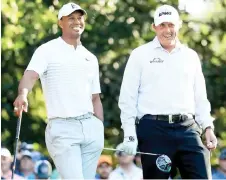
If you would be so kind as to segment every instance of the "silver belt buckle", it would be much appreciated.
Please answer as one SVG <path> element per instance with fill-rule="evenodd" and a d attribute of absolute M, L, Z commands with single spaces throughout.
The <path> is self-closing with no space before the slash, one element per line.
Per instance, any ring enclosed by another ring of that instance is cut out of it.
<path fill-rule="evenodd" d="M 172 124 L 173 123 L 172 116 L 173 115 L 169 115 L 169 124 Z"/>

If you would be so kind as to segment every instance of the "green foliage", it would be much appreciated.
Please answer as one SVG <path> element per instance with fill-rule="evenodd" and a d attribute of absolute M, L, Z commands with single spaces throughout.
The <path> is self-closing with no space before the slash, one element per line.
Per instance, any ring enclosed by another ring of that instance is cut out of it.
<path fill-rule="evenodd" d="M 85 46 L 98 57 L 100 65 L 100 71 L 102 92 L 102 96 L 105 118 L 105 145 L 115 147 L 118 143 L 122 141 L 122 133 L 120 127 L 120 112 L 117 104 L 124 68 L 129 55 L 132 49 L 153 39 L 154 34 L 151 29 L 151 25 L 153 21 L 153 14 L 156 7 L 166 1 L 159 1 L 150 0 L 144 1 L 139 0 L 135 1 L 130 0 L 120 1 L 108 0 L 104 1 L 92 0 L 81 1 L 80 5 L 87 10 L 88 15 L 87 20 L 86 29 L 83 34 L 82 41 Z M 2 63 L 2 97 L 1 101 L 2 105 L 2 143 L 6 144 L 12 150 L 16 129 L 16 118 L 13 113 L 13 102 L 17 95 L 17 90 L 18 84 L 35 49 L 41 44 L 60 35 L 60 31 L 57 25 L 57 12 L 60 6 L 67 2 L 66 0 L 57 1 L 43 0 L 30 1 L 20 0 L 2 0 Z M 226 90 L 226 57 L 225 52 L 226 48 L 226 26 L 225 22 L 226 14 L 226 0 L 220 0 L 216 2 L 217 11 L 211 14 L 204 20 L 196 20 L 190 21 L 190 17 L 186 13 L 182 13 L 184 23 L 180 35 L 180 39 L 198 52 L 201 58 L 203 65 L 203 69 L 206 79 L 208 95 L 212 105 L 212 112 L 215 117 L 216 133 L 220 142 L 220 146 L 226 146 Z M 22 126 L 20 140 L 37 143 L 39 148 L 45 151 L 44 132 L 46 124 L 46 113 L 43 95 L 41 90 L 40 83 L 37 83 L 29 97 L 29 113 L 23 115 Z M 177 5 L 177 0 L 171 0 L 166 2 L 175 6 Z M 220 151 L 216 151 L 213 156 L 213 163 L 217 162 L 215 158 Z"/>

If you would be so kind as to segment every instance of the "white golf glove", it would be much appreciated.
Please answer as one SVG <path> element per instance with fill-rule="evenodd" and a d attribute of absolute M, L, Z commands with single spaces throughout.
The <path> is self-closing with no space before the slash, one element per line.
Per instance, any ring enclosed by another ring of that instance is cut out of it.
<path fill-rule="evenodd" d="M 120 150 L 125 152 L 126 154 L 131 155 L 136 155 L 137 151 L 138 140 L 137 139 L 136 130 L 135 125 L 128 125 L 130 126 L 123 127 L 124 131 L 124 140 L 122 146 Z"/>

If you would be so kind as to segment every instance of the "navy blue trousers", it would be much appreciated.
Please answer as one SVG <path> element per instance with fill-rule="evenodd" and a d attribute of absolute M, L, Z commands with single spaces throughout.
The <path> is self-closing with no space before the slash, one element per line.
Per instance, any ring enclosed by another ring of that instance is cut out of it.
<path fill-rule="evenodd" d="M 152 119 L 150 115 L 145 115 L 139 122 L 136 126 L 138 141 L 138 147 L 140 151 L 145 152 L 153 153 L 162 154 L 169 156 L 173 164 L 173 166 L 178 168 L 182 179 L 207 179 L 211 178 L 210 153 L 208 149 L 204 146 L 201 139 L 201 135 L 202 131 L 194 119 L 184 120 L 186 121 L 171 124 L 167 121 Z M 141 159 L 143 171 L 143 179 L 169 179 L 170 173 L 163 172 L 158 169 L 156 165 L 156 160 L 158 156 L 142 155 Z"/>

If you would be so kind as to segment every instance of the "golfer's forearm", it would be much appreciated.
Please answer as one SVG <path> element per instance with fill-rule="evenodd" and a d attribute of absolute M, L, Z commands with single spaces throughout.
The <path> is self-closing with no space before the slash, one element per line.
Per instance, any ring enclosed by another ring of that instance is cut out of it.
<path fill-rule="evenodd" d="M 104 120 L 103 115 L 103 109 L 101 101 L 99 95 L 93 95 L 93 100 L 94 114 L 97 118 L 103 121 Z"/>
<path fill-rule="evenodd" d="M 103 110 L 101 102 L 99 105 L 94 106 L 94 115 L 98 118 L 103 121 L 104 120 L 103 115 Z"/>
<path fill-rule="evenodd" d="M 18 93 L 19 95 L 23 95 L 27 96 L 28 94 L 32 89 L 36 81 L 39 77 L 37 73 L 33 71 L 26 71 L 23 76 L 20 82 L 18 89 Z"/>

